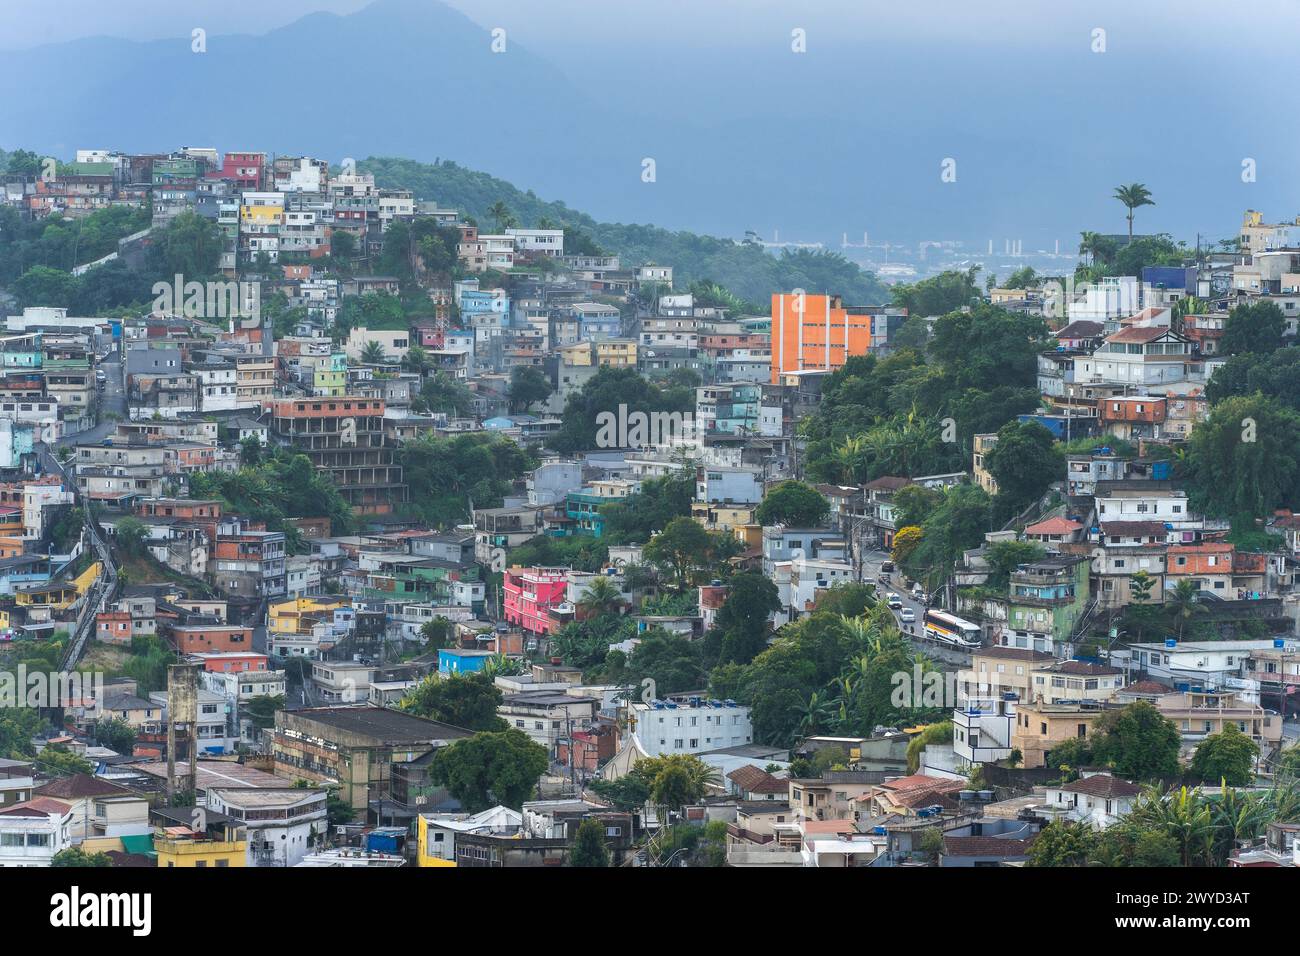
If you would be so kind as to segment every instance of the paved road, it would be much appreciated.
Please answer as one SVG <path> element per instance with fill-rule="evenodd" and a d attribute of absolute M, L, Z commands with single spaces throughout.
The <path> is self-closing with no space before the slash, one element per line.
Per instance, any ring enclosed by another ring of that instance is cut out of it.
<path fill-rule="evenodd" d="M 873 584 L 882 600 L 891 591 L 897 593 L 904 608 L 909 608 L 915 613 L 915 620 L 910 623 L 899 622 L 900 631 L 912 640 L 916 649 L 943 663 L 958 667 L 968 667 L 970 663 L 970 654 L 924 637 L 923 622 L 927 605 L 922 601 L 916 600 L 906 586 L 902 572 L 895 572 L 890 578 L 890 584 L 882 585 L 878 580 L 882 563 L 891 559 L 889 554 L 882 551 L 868 551 L 864 556 L 863 580 Z M 895 612 L 896 620 L 900 612 Z"/>
<path fill-rule="evenodd" d="M 127 398 L 124 382 L 123 365 L 119 354 L 114 350 L 100 363 L 99 368 L 105 372 L 106 380 L 99 396 L 99 424 L 91 428 L 78 432 L 67 434 L 55 444 L 61 447 L 79 443 L 92 443 L 101 441 L 116 429 L 116 421 L 109 417 L 111 412 L 123 420 L 128 419 Z"/>

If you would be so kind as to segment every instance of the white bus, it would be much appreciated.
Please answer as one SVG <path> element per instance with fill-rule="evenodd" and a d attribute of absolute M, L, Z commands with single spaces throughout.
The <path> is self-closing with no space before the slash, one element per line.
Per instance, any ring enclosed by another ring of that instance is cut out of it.
<path fill-rule="evenodd" d="M 982 644 L 980 626 L 942 611 L 927 610 L 924 616 L 924 633 L 937 642 L 965 649 L 978 647 Z"/>

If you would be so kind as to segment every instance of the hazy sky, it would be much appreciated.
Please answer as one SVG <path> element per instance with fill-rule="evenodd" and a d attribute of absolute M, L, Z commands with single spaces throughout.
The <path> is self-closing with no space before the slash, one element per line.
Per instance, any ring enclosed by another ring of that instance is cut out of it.
<path fill-rule="evenodd" d="M 590 191 L 545 169 L 517 186 L 542 189 L 605 218 L 657 222 L 736 235 L 747 227 L 789 238 L 828 238 L 869 229 L 918 238 L 1025 236 L 1027 244 L 1076 241 L 1081 228 L 1122 231 L 1122 215 L 1109 193 L 1116 182 L 1143 181 L 1153 189 L 1160 205 L 1140 212 L 1142 227 L 1192 239 L 1197 231 L 1219 238 L 1231 234 L 1247 205 L 1280 219 L 1300 213 L 1300 179 L 1291 174 L 1300 139 L 1285 99 L 1294 88 L 1300 24 L 1299 0 L 1254 0 L 1246 5 L 1200 0 L 1103 0 L 1070 4 L 1031 0 L 614 0 L 445 0 L 485 29 L 504 27 L 512 40 L 555 68 L 592 101 L 663 138 L 665 129 L 677 132 L 675 163 L 690 161 L 681 143 L 710 141 L 708 171 L 695 171 L 697 191 L 658 210 L 641 196 Z M 274 31 L 311 12 L 354 13 L 368 0 L 4 0 L 0 48 L 14 49 L 101 35 L 137 40 L 183 37 L 199 25 L 212 35 Z M 939 162 L 954 156 L 961 172 L 955 189 L 938 190 Z M 791 55 L 791 30 L 806 30 L 807 54 Z M 1258 182 L 1242 183 L 1241 162 L 1249 157 L 1258 164 Z M 870 154 L 870 171 L 855 182 L 855 158 Z M 1095 29 L 1105 30 L 1105 55 L 1093 52 Z M 670 175 L 663 176 L 662 198 L 669 201 Z M 554 104 L 557 123 L 566 117 L 562 102 Z M 598 137 L 608 131 L 585 129 L 575 135 Z"/>

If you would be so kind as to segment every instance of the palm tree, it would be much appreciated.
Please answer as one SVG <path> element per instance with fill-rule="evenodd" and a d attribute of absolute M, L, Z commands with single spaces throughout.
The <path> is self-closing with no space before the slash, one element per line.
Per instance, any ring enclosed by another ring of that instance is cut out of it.
<path fill-rule="evenodd" d="M 585 615 L 599 616 L 616 612 L 623 602 L 618 586 L 607 576 L 602 575 L 594 578 L 579 598 L 577 606 Z"/>
<path fill-rule="evenodd" d="M 410 348 L 403 359 L 402 364 L 408 369 L 417 373 L 422 377 L 428 369 L 432 367 L 432 360 L 428 352 L 422 347 L 417 345 Z"/>
<path fill-rule="evenodd" d="M 372 340 L 367 342 L 361 352 L 360 356 L 362 364 L 381 364 L 385 362 L 386 355 L 384 347 L 381 343 Z"/>
<path fill-rule="evenodd" d="M 497 653 L 486 659 L 482 668 L 482 672 L 490 677 L 503 676 L 517 676 L 523 673 L 524 662 L 518 658 L 513 658 Z"/>
<path fill-rule="evenodd" d="M 1174 618 L 1177 622 L 1177 638 L 1182 639 L 1186 624 L 1198 614 L 1204 613 L 1208 610 L 1200 602 L 1199 595 L 1197 589 L 1190 580 L 1184 579 L 1179 581 L 1168 596 L 1166 603 Z"/>
<path fill-rule="evenodd" d="M 808 701 L 802 706 L 800 719 L 798 725 L 798 733 L 803 736 L 811 736 L 823 729 L 827 720 L 834 711 L 835 704 L 824 691 L 813 691 L 809 696 Z"/>
<path fill-rule="evenodd" d="M 1121 202 L 1127 209 L 1128 232 L 1130 243 L 1133 236 L 1133 228 L 1134 210 L 1142 206 L 1155 205 L 1150 192 L 1144 184 L 1134 183 L 1126 186 L 1120 186 L 1116 187 L 1113 197 Z"/>
<path fill-rule="evenodd" d="M 1215 827 L 1213 842 L 1214 864 L 1220 866 L 1225 865 L 1232 850 L 1243 843 L 1252 842 L 1262 834 L 1274 812 L 1272 792 L 1255 793 L 1226 786 L 1218 799 L 1211 802 L 1211 812 Z"/>
<path fill-rule="evenodd" d="M 487 210 L 487 214 L 493 218 L 495 222 L 497 231 L 500 232 L 506 228 L 514 221 L 510 210 L 502 200 L 498 200 Z"/>
<path fill-rule="evenodd" d="M 864 471 L 863 467 L 866 444 L 862 435 L 847 437 L 842 444 L 834 449 L 834 453 L 841 480 L 856 484 L 861 482 Z"/>
<path fill-rule="evenodd" d="M 1078 251 L 1086 260 L 1088 265 L 1092 265 L 1096 260 L 1099 251 L 1102 247 L 1103 240 L 1100 234 L 1092 231 L 1082 231 Z"/>
<path fill-rule="evenodd" d="M 1180 849 L 1183 866 L 1204 865 L 1211 857 L 1214 826 L 1211 810 L 1199 789 L 1189 791 L 1186 786 L 1163 795 L 1157 787 L 1150 787 L 1139 797 L 1129 817 L 1130 825 L 1161 832 L 1174 839 Z"/>

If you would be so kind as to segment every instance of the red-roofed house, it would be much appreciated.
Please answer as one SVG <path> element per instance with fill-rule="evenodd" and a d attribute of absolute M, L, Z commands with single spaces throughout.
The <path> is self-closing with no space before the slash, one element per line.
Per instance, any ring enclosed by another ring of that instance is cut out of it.
<path fill-rule="evenodd" d="M 790 789 L 790 782 L 788 778 L 779 778 L 754 765 L 745 765 L 734 770 L 726 775 L 732 785 L 733 791 L 746 801 L 788 801 Z"/>
<path fill-rule="evenodd" d="M 1087 823 L 1097 829 L 1104 829 L 1112 825 L 1129 813 L 1141 790 L 1138 785 L 1104 772 L 1083 771 L 1079 780 L 1046 788 L 1046 808 L 1054 815 L 1071 821 Z"/>
<path fill-rule="evenodd" d="M 1189 364 L 1195 361 L 1191 340 L 1165 326 L 1129 326 L 1107 337 L 1092 356 L 1079 358 L 1076 363 L 1076 382 L 1083 384 L 1108 383 L 1142 385 L 1153 385 L 1187 380 Z"/>
<path fill-rule="evenodd" d="M 143 835 L 151 832 L 148 802 L 143 796 L 125 787 L 89 774 L 75 774 L 40 785 L 35 791 L 36 797 L 54 799 L 68 804 L 71 812 L 71 838 L 74 843 L 97 837 L 118 837 L 126 835 Z"/>
<path fill-rule="evenodd" d="M 1056 516 L 1028 526 L 1024 530 L 1025 540 L 1041 542 L 1045 544 L 1052 543 L 1074 542 L 1084 525 L 1061 516 Z"/>

